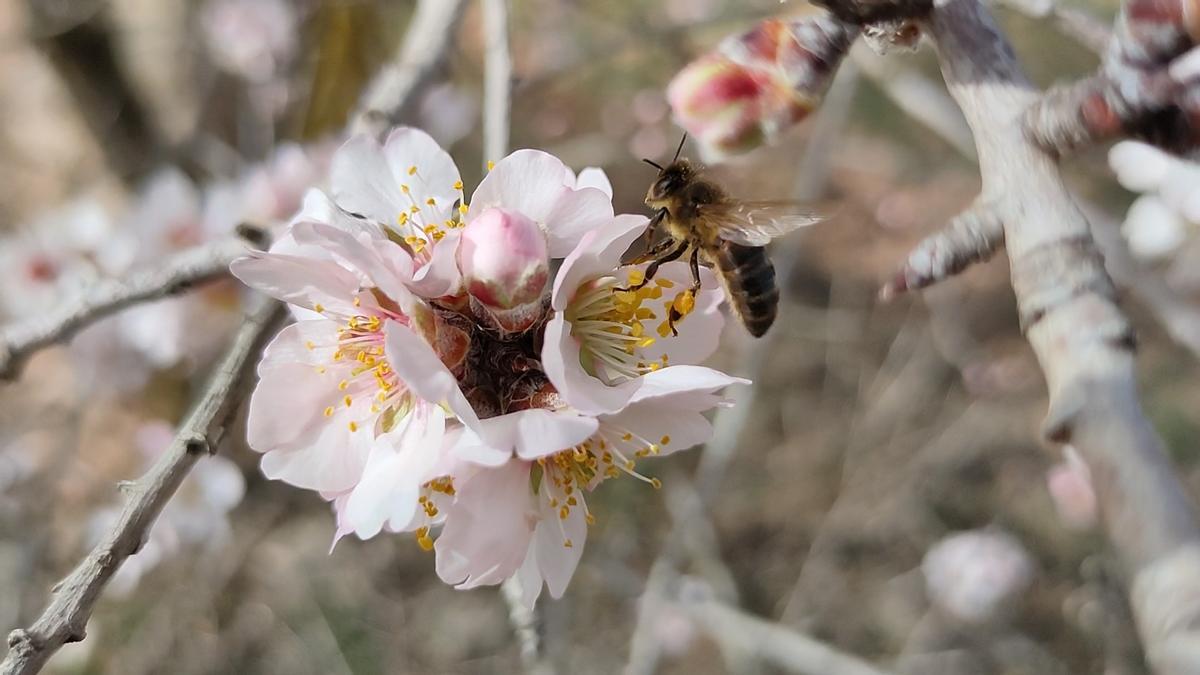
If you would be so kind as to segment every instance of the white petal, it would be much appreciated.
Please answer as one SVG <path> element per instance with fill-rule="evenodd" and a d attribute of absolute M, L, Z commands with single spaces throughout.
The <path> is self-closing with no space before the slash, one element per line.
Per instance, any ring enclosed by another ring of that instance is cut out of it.
<path fill-rule="evenodd" d="M 588 414 L 611 413 L 624 407 L 637 390 L 639 383 L 636 379 L 610 386 L 586 372 L 581 364 L 579 343 L 569 334 L 569 326 L 561 312 L 557 312 L 546 327 L 542 352 L 543 368 L 548 378 L 563 398 L 571 407 Z"/>
<path fill-rule="evenodd" d="M 1146 195 L 1136 200 L 1129 210 L 1121 229 L 1128 242 L 1132 253 L 1141 258 L 1157 258 L 1169 255 L 1181 245 L 1185 238 L 1185 225 L 1178 214 L 1157 197 Z"/>
<path fill-rule="evenodd" d="M 469 207 L 468 220 L 493 207 L 501 207 L 521 212 L 542 226 L 547 225 L 548 218 L 562 196 L 572 190 L 564 182 L 564 172 L 570 172 L 561 161 L 552 155 L 538 150 L 524 149 L 515 152 L 500 160 L 484 178 L 472 196 Z"/>
<path fill-rule="evenodd" d="M 575 185 L 576 189 L 587 187 L 596 188 L 603 192 L 611 199 L 614 193 L 613 188 L 609 179 L 603 169 L 596 167 L 587 167 L 579 172 Z"/>
<path fill-rule="evenodd" d="M 334 199 L 339 206 L 351 212 L 365 216 L 387 226 L 394 222 L 400 213 L 407 211 L 411 201 L 401 192 L 401 181 L 393 173 L 382 147 L 371 136 L 361 135 L 349 139 L 333 156 L 331 170 L 331 185 Z"/>
<path fill-rule="evenodd" d="M 547 243 L 549 254 L 552 258 L 559 258 L 568 255 L 586 233 L 612 220 L 614 215 L 610 196 L 595 188 L 583 188 L 575 191 L 568 190 L 562 194 L 544 220 L 535 219 L 539 224 L 543 224 L 547 234 Z"/>
<path fill-rule="evenodd" d="M 426 214 L 426 222 L 439 223 L 444 220 L 460 195 L 460 191 L 454 187 L 460 180 L 459 172 L 450 155 L 430 136 L 421 130 L 409 127 L 401 127 L 392 131 L 385 142 L 383 151 L 395 180 L 410 187 L 410 194 L 428 211 L 427 198 L 435 199 L 434 215 Z M 417 172 L 410 173 L 414 166 Z"/>
<path fill-rule="evenodd" d="M 587 529 L 583 496 L 580 492 L 575 493 L 579 501 L 579 506 L 570 509 L 566 519 L 561 519 L 557 511 L 549 506 L 547 493 L 548 481 L 543 481 L 539 503 L 543 504 L 541 518 L 534 535 L 534 542 L 537 564 L 552 597 L 561 598 L 581 558 L 587 535 Z"/>
<path fill-rule="evenodd" d="M 444 528 L 435 545 L 437 574 L 443 581 L 464 588 L 499 583 L 516 572 L 526 557 L 533 531 L 533 496 L 529 483 L 529 463 L 515 461 L 495 469 L 481 471 L 456 487 L 457 495 L 448 512 Z"/>
<path fill-rule="evenodd" d="M 627 214 L 617 216 L 608 223 L 585 234 L 574 249 L 565 258 L 555 278 L 551 306 L 556 310 L 565 310 L 580 285 L 586 281 L 611 274 L 620 263 L 621 257 L 633 242 L 644 233 L 649 221 L 646 217 Z"/>
<path fill-rule="evenodd" d="M 249 286 L 288 303 L 311 309 L 318 304 L 346 311 L 352 310 L 351 299 L 359 288 L 359 278 L 353 273 L 332 262 L 270 253 L 260 253 L 235 260 L 229 267 L 235 276 Z"/>
<path fill-rule="evenodd" d="M 431 346 L 407 327 L 390 321 L 385 327 L 385 351 L 389 364 L 406 386 L 418 396 L 432 403 L 438 404 L 445 403 L 461 422 L 478 433 L 480 421 L 463 394 L 453 374 L 447 369 Z"/>

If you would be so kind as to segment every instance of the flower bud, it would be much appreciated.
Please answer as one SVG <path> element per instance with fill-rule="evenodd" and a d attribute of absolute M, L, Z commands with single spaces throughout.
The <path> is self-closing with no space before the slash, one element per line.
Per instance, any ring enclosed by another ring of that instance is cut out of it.
<path fill-rule="evenodd" d="M 667 95 L 677 122 L 699 141 L 703 155 L 711 159 L 749 150 L 765 142 L 769 143 L 805 116 L 818 105 L 858 29 L 827 15 L 791 21 L 773 19 L 762 22 L 749 32 L 726 39 L 715 52 L 706 55 L 688 65 L 669 83 Z"/>
<path fill-rule="evenodd" d="M 544 234 L 534 222 L 522 213 L 493 207 L 473 219 L 464 229 L 457 253 L 458 265 L 474 310 L 484 318 L 490 319 L 494 326 L 508 332 L 516 332 L 526 329 L 539 318 L 543 310 L 543 295 L 549 276 L 548 250 Z"/>
<path fill-rule="evenodd" d="M 930 600 L 949 617 L 967 624 L 981 624 L 1003 615 L 1012 602 L 1028 587 L 1035 572 L 1032 558 L 1015 538 L 1001 531 L 985 529 L 955 533 L 943 539 L 927 552 L 922 563 L 922 570 Z"/>

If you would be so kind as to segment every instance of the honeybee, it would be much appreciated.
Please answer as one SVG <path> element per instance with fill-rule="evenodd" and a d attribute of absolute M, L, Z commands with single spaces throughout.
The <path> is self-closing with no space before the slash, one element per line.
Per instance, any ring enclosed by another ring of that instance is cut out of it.
<path fill-rule="evenodd" d="M 794 201 L 742 201 L 729 196 L 718 184 L 703 175 L 701 168 L 678 156 L 683 146 L 682 140 L 672 162 L 664 167 L 649 159 L 643 160 L 660 171 L 645 197 L 645 204 L 655 210 L 648 229 L 649 242 L 660 225 L 669 235 L 632 262 L 639 263 L 650 262 L 641 281 L 625 290 L 636 290 L 650 281 L 661 264 L 688 256 L 694 285 L 688 292 L 692 301 L 701 286 L 699 264 L 712 267 L 724 288 L 732 310 L 749 333 L 755 337 L 764 335 L 776 318 L 779 295 L 773 266 L 763 247 L 776 237 L 822 220 L 819 216 L 800 210 Z M 676 335 L 675 325 L 684 315 L 674 305 L 669 309 L 668 324 Z"/>

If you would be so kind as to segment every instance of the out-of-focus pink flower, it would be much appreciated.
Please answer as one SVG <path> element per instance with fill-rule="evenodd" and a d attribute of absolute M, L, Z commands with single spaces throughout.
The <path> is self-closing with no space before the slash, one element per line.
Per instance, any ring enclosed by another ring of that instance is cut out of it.
<path fill-rule="evenodd" d="M 230 72 L 256 83 L 264 83 L 277 76 L 295 54 L 298 18 L 292 5 L 284 0 L 208 0 L 202 11 L 201 23 L 208 48 L 217 64 Z"/>
<path fill-rule="evenodd" d="M 1066 526 L 1075 529 L 1089 529 L 1096 524 L 1098 517 L 1097 500 L 1091 477 L 1090 470 L 1073 447 L 1067 445 L 1064 449 L 1064 459 L 1048 471 L 1046 476 L 1048 491 L 1054 502 L 1059 517 Z"/>
<path fill-rule="evenodd" d="M 995 617 L 1013 599 L 1027 588 L 1034 574 L 1034 564 L 1028 553 L 1015 538 L 1004 532 L 989 528 L 956 533 L 944 538 L 926 553 L 921 566 L 930 600 L 950 616 L 960 621 L 971 624 L 983 623 Z"/>
<path fill-rule="evenodd" d="M 702 286 L 697 298 L 690 295 L 692 280 L 687 264 L 675 262 L 660 266 L 654 281 L 635 291 L 617 290 L 638 282 L 645 276 L 639 267 L 621 274 L 616 271 L 623 253 L 644 231 L 649 221 L 642 216 L 622 215 L 615 218 L 611 226 L 588 233 L 564 261 L 556 277 L 551 302 L 554 313 L 546 328 L 542 359 L 546 374 L 555 389 L 578 409 L 590 413 L 614 412 L 621 409 L 645 382 L 641 376 L 673 364 L 692 364 L 701 362 L 715 350 L 724 319 L 718 308 L 722 295 L 711 272 L 702 269 Z M 677 336 L 670 331 L 666 315 L 672 305 L 686 310 Z"/>
<path fill-rule="evenodd" d="M 423 97 L 418 107 L 417 113 L 420 119 L 420 127 L 425 130 L 444 147 L 449 147 L 470 133 L 475 126 L 479 115 L 479 103 L 477 98 L 468 90 L 448 82 L 431 87 Z"/>
<path fill-rule="evenodd" d="M 305 147 L 292 143 L 286 143 L 277 147 L 264 162 L 251 168 L 242 179 L 241 219 L 252 222 L 270 225 L 288 220 L 301 207 L 304 194 L 311 188 L 324 181 L 333 150 L 329 143 L 320 143 Z"/>
<path fill-rule="evenodd" d="M 698 140 L 703 157 L 710 160 L 718 160 L 728 155 L 747 151 L 765 142 L 772 142 L 783 132 L 805 117 L 819 103 L 855 33 L 830 17 L 813 17 L 792 21 L 773 19 L 762 22 L 749 32 L 728 38 L 714 51 L 689 64 L 668 84 L 667 99 L 674 111 L 676 122 Z"/>
<path fill-rule="evenodd" d="M 93 199 L 84 197 L 43 214 L 0 243 L 0 315 L 13 317 L 30 314 L 70 299 L 102 274 L 95 263 L 101 244 L 113 235 L 113 224 L 105 208 Z"/>
<path fill-rule="evenodd" d="M 549 261 L 545 237 L 534 222 L 521 213 L 494 207 L 473 218 L 463 231 L 458 250 L 458 265 L 477 315 L 489 316 L 500 330 L 510 333 L 520 332 L 528 328 L 541 316 L 543 295 L 549 276 Z"/>

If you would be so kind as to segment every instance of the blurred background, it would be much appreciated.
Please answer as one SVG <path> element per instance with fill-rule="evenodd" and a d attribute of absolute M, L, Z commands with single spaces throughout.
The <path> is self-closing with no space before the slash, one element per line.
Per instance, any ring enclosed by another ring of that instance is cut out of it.
<path fill-rule="evenodd" d="M 748 198 L 802 198 L 831 216 L 825 223 L 773 245 L 784 294 L 778 322 L 766 339 L 753 341 L 731 322 L 714 366 L 756 381 L 733 409 L 720 411 L 714 443 L 647 467 L 666 484 L 657 492 L 636 481 L 611 481 L 589 499 L 597 516 L 580 568 L 563 600 L 540 603 L 546 657 L 558 670 L 577 673 L 774 673 L 782 668 L 759 659 L 751 637 L 696 610 L 694 599 L 721 603 L 906 673 L 1144 673 L 1144 667 L 1114 561 L 1096 531 L 1086 470 L 1037 441 L 1046 403 L 1041 371 L 1020 333 L 1004 255 L 919 295 L 880 305 L 875 294 L 915 244 L 969 204 L 980 186 L 969 135 L 945 95 L 930 51 L 880 58 L 855 47 L 821 110 L 778 143 L 713 169 L 733 193 Z M 402 40 L 414 2 L 377 0 L 8 0 L 0 3 L 0 320 L 28 318 L 94 283 L 231 231 L 236 224 L 286 221 L 307 187 L 323 183 L 330 155 L 363 87 Z M 437 580 L 431 558 L 408 535 L 344 540 L 330 553 L 334 526 L 328 505 L 315 495 L 263 479 L 239 429 L 218 457 L 203 460 L 155 526 L 144 551 L 128 560 L 97 606 L 85 642 L 66 646 L 46 669 L 54 673 L 515 673 L 524 666 L 498 590 L 455 591 Z M 188 402 L 237 322 L 243 293 L 228 280 L 102 320 L 68 344 L 38 352 L 17 382 L 0 384 L 0 633 L 28 624 L 42 611 L 52 584 L 72 568 L 118 513 L 121 481 L 133 479 L 165 448 Z M 602 166 L 614 183 L 618 212 L 638 212 L 653 171 L 638 160 L 667 157 L 680 139 L 662 91 L 675 71 L 726 36 L 773 14 L 813 10 L 772 0 L 513 0 L 511 22 L 514 74 L 512 146 L 545 148 L 573 167 Z M 1145 404 L 1189 486 L 1199 489 L 1200 330 L 1199 217 L 1188 205 L 1200 169 L 1129 148 L 1095 151 L 1070 161 L 1068 178 L 1086 203 L 1140 337 L 1139 375 Z M 470 187 L 483 171 L 480 104 L 483 55 L 479 8 L 470 2 L 443 67 L 405 113 L 453 153 Z M 1087 73 L 1098 59 L 1047 21 L 1001 7 L 996 10 L 1032 76 L 1041 86 Z M 1076 5 L 1110 22 L 1115 1 Z"/>

